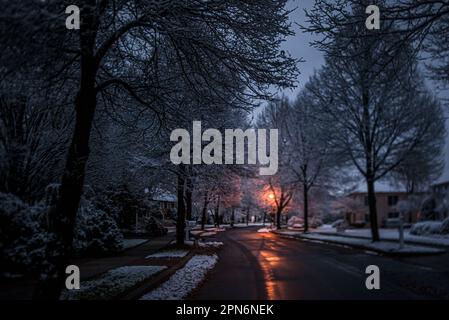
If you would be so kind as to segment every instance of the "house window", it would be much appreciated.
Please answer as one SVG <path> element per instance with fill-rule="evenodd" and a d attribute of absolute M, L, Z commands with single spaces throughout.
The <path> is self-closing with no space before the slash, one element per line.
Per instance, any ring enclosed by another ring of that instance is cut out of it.
<path fill-rule="evenodd" d="M 369 205 L 369 201 L 368 196 L 365 196 L 364 199 L 364 205 L 367 206 Z"/>
<path fill-rule="evenodd" d="M 388 205 L 391 206 L 395 206 L 398 202 L 398 196 L 388 196 Z"/>
<path fill-rule="evenodd" d="M 399 212 L 389 212 L 388 215 L 388 219 L 395 219 L 399 218 Z"/>

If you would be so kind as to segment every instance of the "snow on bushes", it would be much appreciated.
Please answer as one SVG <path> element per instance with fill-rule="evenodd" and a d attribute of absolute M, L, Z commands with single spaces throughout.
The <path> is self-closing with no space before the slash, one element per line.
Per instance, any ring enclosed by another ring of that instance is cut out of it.
<path fill-rule="evenodd" d="M 50 246 L 55 240 L 55 236 L 49 232 L 47 227 L 49 223 L 48 216 L 49 208 L 41 203 L 31 206 L 27 204 L 15 195 L 0 193 L 0 258 L 2 262 L 0 266 L 0 274 L 4 276 L 16 274 L 38 274 L 48 267 L 46 258 L 49 254 Z M 75 230 L 74 247 L 79 254 L 97 254 L 115 252 L 122 250 L 123 237 L 114 220 L 105 212 L 98 209 L 90 202 L 83 199 L 77 219 Z"/>
<path fill-rule="evenodd" d="M 104 253 L 112 253 L 121 251 L 123 248 L 123 236 L 114 219 L 104 211 L 97 208 L 89 201 L 83 199 L 77 217 L 74 240 L 73 245 L 76 252 L 81 254 L 96 255 Z"/>
<path fill-rule="evenodd" d="M 303 218 L 296 216 L 292 216 L 288 221 L 287 223 L 289 227 L 294 227 L 298 228 L 303 227 L 304 222 L 303 219 Z"/>
<path fill-rule="evenodd" d="M 52 236 L 43 228 L 42 220 L 45 216 L 46 210 L 44 206 L 39 205 L 33 206 L 29 206 L 17 197 L 11 194 L 0 193 L 0 258 L 2 262 L 0 266 L 1 275 L 31 273 L 37 272 L 44 268 L 46 263 L 46 250 L 48 243 L 52 240 Z"/>
<path fill-rule="evenodd" d="M 447 235 L 449 235 L 449 218 L 446 218 L 446 219 L 442 221 L 440 229 L 440 234 Z"/>
<path fill-rule="evenodd" d="M 289 227 L 297 228 L 301 228 L 304 227 L 304 218 L 302 217 L 296 216 L 292 216 L 288 221 L 287 223 Z M 315 216 L 310 216 L 308 220 L 309 227 L 316 228 L 322 225 L 323 224 L 322 220 L 319 216 L 313 215 Z"/>
<path fill-rule="evenodd" d="M 440 221 L 427 221 L 421 222 L 414 224 L 410 230 L 410 234 L 415 235 L 421 236 L 430 235 L 448 235 L 449 233 L 449 218 L 444 219 L 446 220 Z"/>

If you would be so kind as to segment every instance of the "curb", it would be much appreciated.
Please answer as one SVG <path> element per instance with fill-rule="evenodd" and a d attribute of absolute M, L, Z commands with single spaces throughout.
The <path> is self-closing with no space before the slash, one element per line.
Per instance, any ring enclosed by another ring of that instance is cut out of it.
<path fill-rule="evenodd" d="M 380 255 L 391 257 L 411 257 L 426 256 L 437 255 L 446 253 L 446 251 L 442 250 L 438 252 L 422 252 L 418 253 L 406 252 L 393 252 L 381 250 L 375 248 L 369 247 L 362 245 L 343 243 L 337 241 L 329 240 L 317 239 L 313 239 L 305 237 L 298 235 L 285 235 L 278 232 L 273 231 L 271 232 L 276 234 L 282 238 L 293 240 L 307 241 L 311 241 L 336 245 L 349 247 L 355 249 L 357 249 L 369 252 L 373 252 Z"/>
<path fill-rule="evenodd" d="M 412 245 L 425 247 L 436 248 L 445 250 L 449 250 L 449 246 L 447 245 L 440 245 L 438 244 L 432 245 L 425 243 L 414 241 L 408 240 L 404 240 L 404 243 Z M 331 236 L 338 236 L 344 238 L 364 239 L 365 240 L 370 238 L 365 237 L 349 235 L 332 234 L 321 232 L 315 232 L 318 234 L 326 236 L 326 235 Z M 381 241 L 392 242 L 396 242 L 399 240 L 389 239 L 384 239 Z"/>

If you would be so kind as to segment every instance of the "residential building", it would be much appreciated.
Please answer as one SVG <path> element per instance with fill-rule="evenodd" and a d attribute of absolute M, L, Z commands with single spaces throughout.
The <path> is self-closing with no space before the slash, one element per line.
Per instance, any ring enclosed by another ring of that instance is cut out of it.
<path fill-rule="evenodd" d="M 375 187 L 376 193 L 377 219 L 378 225 L 382 227 L 391 227 L 397 225 L 400 213 L 397 204 L 401 201 L 407 200 L 409 195 L 403 187 L 394 185 L 387 183 L 376 183 Z M 350 193 L 346 196 L 347 203 L 351 203 L 346 208 L 345 217 L 349 224 L 353 226 L 366 227 L 370 224 L 369 209 L 368 194 L 365 187 L 361 186 Z M 419 212 L 403 212 L 404 223 L 414 223 L 418 221 L 419 217 Z"/>

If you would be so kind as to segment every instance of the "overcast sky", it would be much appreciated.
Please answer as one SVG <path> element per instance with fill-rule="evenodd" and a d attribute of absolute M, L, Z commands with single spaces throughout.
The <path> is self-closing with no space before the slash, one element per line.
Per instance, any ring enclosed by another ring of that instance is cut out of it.
<path fill-rule="evenodd" d="M 298 82 L 298 88 L 291 90 L 286 90 L 282 93 L 293 99 L 297 94 L 300 89 L 307 81 L 310 76 L 313 75 L 314 71 L 319 69 L 324 62 L 323 54 L 318 50 L 308 44 L 314 39 L 310 34 L 302 33 L 299 26 L 296 24 L 305 24 L 305 18 L 304 9 L 311 9 L 315 0 L 290 0 L 288 4 L 288 9 L 298 8 L 290 14 L 290 20 L 292 23 L 292 27 L 295 32 L 295 35 L 288 38 L 284 44 L 283 49 L 289 52 L 294 57 L 300 59 L 301 57 L 304 61 L 299 67 L 301 73 Z"/>
<path fill-rule="evenodd" d="M 296 8 L 296 10 L 290 14 L 290 18 L 295 35 L 288 38 L 283 45 L 283 49 L 289 52 L 294 57 L 305 61 L 299 65 L 300 75 L 298 79 L 298 88 L 285 90 L 282 93 L 291 99 L 295 98 L 301 88 L 307 81 L 310 76 L 324 64 L 323 54 L 319 51 L 308 44 L 314 39 L 310 34 L 302 33 L 298 25 L 296 24 L 305 24 L 305 18 L 304 9 L 311 9 L 315 1 L 316 0 L 290 0 L 288 4 L 288 9 Z M 447 120 L 447 134 L 445 150 L 446 167 L 442 176 L 437 182 L 449 181 L 449 120 Z M 449 98 L 449 90 L 436 92 L 434 93 L 446 98 Z M 429 85 L 430 87 L 434 87 L 433 85 Z"/>

